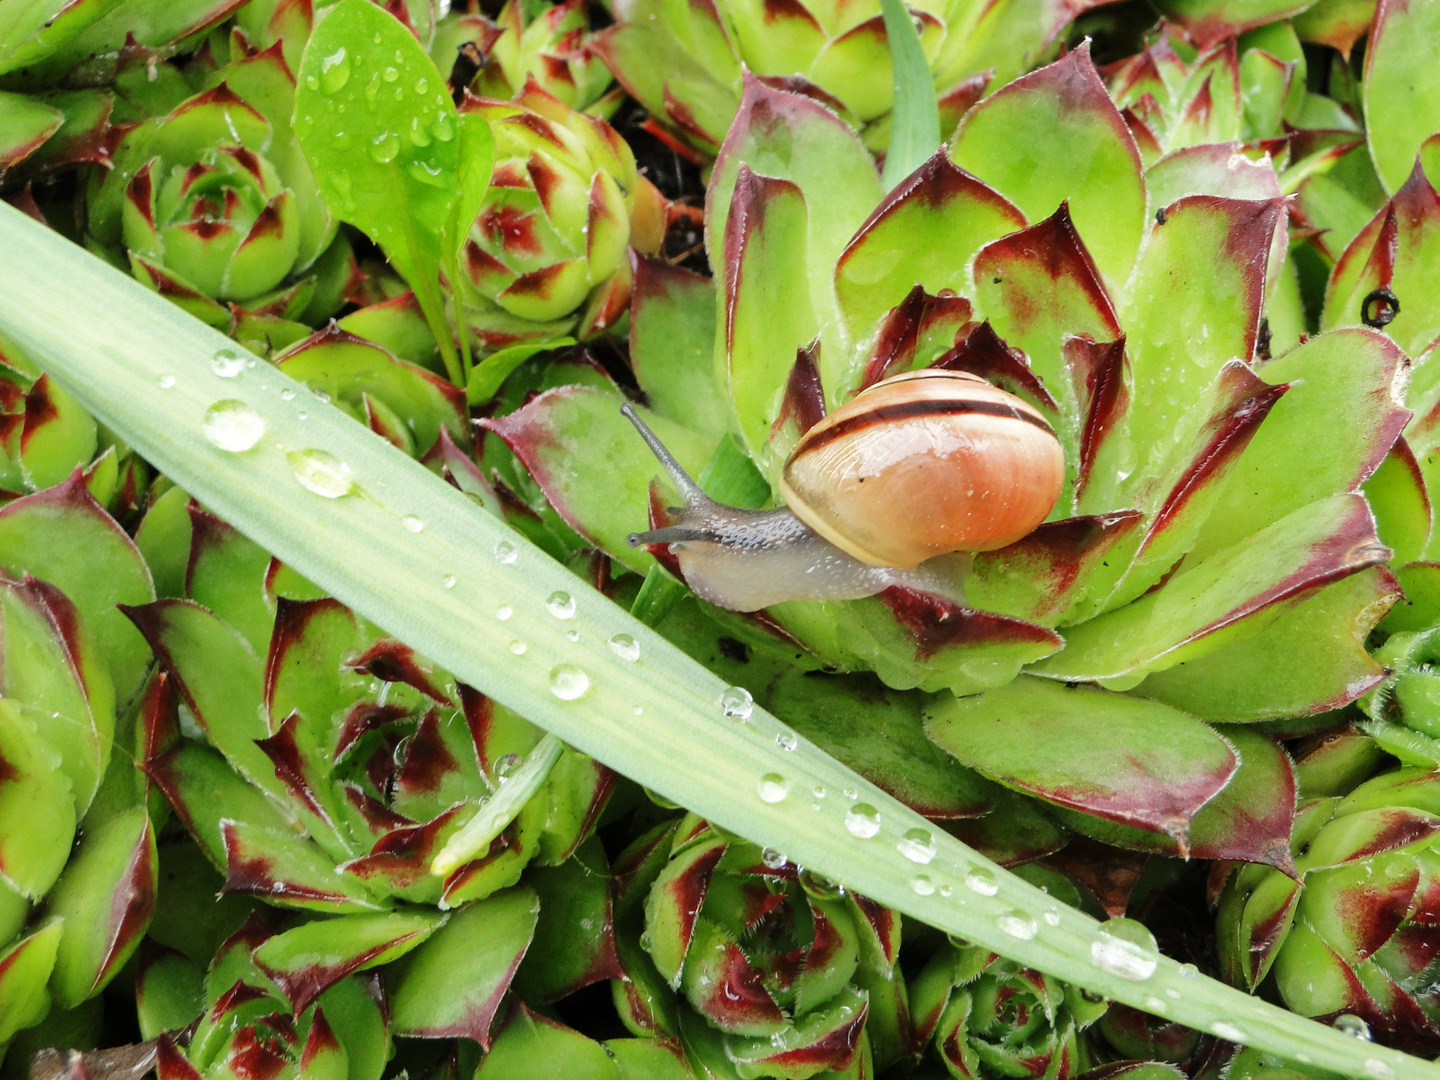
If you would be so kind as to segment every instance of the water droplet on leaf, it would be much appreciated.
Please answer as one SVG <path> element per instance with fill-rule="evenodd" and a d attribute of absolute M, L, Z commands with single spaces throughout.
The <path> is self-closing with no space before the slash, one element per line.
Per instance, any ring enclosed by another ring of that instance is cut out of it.
<path fill-rule="evenodd" d="M 566 701 L 576 700 L 588 690 L 590 684 L 588 676 L 579 668 L 570 664 L 560 664 L 551 669 L 550 676 L 550 691 L 556 698 Z"/>
<path fill-rule="evenodd" d="M 1096 966 L 1109 973 L 1131 981 L 1140 982 L 1152 977 L 1158 965 L 1158 958 L 1138 944 L 1106 933 L 1102 930 L 1091 944 L 1091 957 Z"/>
<path fill-rule="evenodd" d="M 996 925 L 1003 932 L 1010 936 L 1020 940 L 1032 940 L 1038 931 L 1037 923 L 1026 914 L 1018 911 L 1010 911 L 996 917 Z"/>
<path fill-rule="evenodd" d="M 1244 1041 L 1245 1037 L 1244 1032 L 1233 1024 L 1223 1021 L 1218 1021 L 1213 1024 L 1211 1031 L 1217 1036 L 1228 1041 L 1239 1043 Z"/>
<path fill-rule="evenodd" d="M 452 574 L 447 574 L 442 579 L 442 586 L 447 589 L 453 589 L 457 583 L 457 577 Z"/>
<path fill-rule="evenodd" d="M 1370 1041 L 1371 1033 L 1368 1024 L 1360 1017 L 1350 1014 L 1342 1014 L 1333 1021 L 1334 1028 L 1344 1034 L 1361 1041 Z"/>
<path fill-rule="evenodd" d="M 323 58 L 321 62 L 320 88 L 323 93 L 328 95 L 336 93 L 347 84 L 350 74 L 350 67 L 344 47 Z"/>
<path fill-rule="evenodd" d="M 742 687 L 732 686 L 726 688 L 721 694 L 719 700 L 722 714 L 728 718 L 740 721 L 746 721 L 753 713 L 753 698 L 749 691 Z"/>
<path fill-rule="evenodd" d="M 500 621 L 508 621 L 513 615 L 513 607 L 508 604 L 500 604 L 495 611 L 495 617 Z"/>
<path fill-rule="evenodd" d="M 910 884 L 913 891 L 919 895 L 924 896 L 932 895 L 935 891 L 935 887 L 933 882 L 928 876 L 921 874 L 911 879 Z"/>
<path fill-rule="evenodd" d="M 793 732 L 783 731 L 775 735 L 775 743 L 787 752 L 793 752 L 798 746 L 798 738 Z"/>
<path fill-rule="evenodd" d="M 383 132 L 373 140 L 370 149 L 370 156 L 378 163 L 384 164 L 393 161 L 399 153 L 399 139 L 390 132 Z"/>
<path fill-rule="evenodd" d="M 410 532 L 418 534 L 424 530 L 424 523 L 420 518 L 414 515 L 405 515 L 402 519 L 403 526 Z"/>
<path fill-rule="evenodd" d="M 297 481 L 308 490 L 325 498 L 333 499 L 347 495 L 354 489 L 354 483 L 348 465 L 327 451 L 316 449 L 308 449 L 289 453 L 287 457 Z"/>
<path fill-rule="evenodd" d="M 231 452 L 242 452 L 250 449 L 256 445 L 265 432 L 265 421 L 244 401 L 226 399 L 214 403 L 206 410 L 202 423 L 202 430 L 207 440 L 220 449 Z"/>
<path fill-rule="evenodd" d="M 640 646 L 631 635 L 621 633 L 610 637 L 608 644 L 613 653 L 625 661 L 632 663 L 638 661 L 640 654 Z"/>
<path fill-rule="evenodd" d="M 857 838 L 866 839 L 873 837 L 879 832 L 881 822 L 879 810 L 867 803 L 857 803 L 847 810 L 844 822 L 847 831 Z"/>
<path fill-rule="evenodd" d="M 782 776 L 776 773 L 766 773 L 759 781 L 757 785 L 757 793 L 762 801 L 769 804 L 775 804 L 781 802 L 787 797 L 789 789 L 788 781 Z"/>
<path fill-rule="evenodd" d="M 935 841 L 931 833 L 923 828 L 912 828 L 904 833 L 896 848 L 905 858 L 920 865 L 927 865 L 934 858 L 936 851 Z"/>
<path fill-rule="evenodd" d="M 211 358 L 210 365 L 213 372 L 218 376 L 224 378 L 232 378 L 238 376 L 245 368 L 245 358 L 233 349 L 223 348 L 216 351 Z"/>
<path fill-rule="evenodd" d="M 785 855 L 772 848 L 767 847 L 762 850 L 761 856 L 762 862 L 767 868 L 774 870 L 779 870 L 784 868 L 788 865 L 788 861 Z"/>
<path fill-rule="evenodd" d="M 495 545 L 494 556 L 497 562 L 507 565 L 515 564 L 518 554 L 516 546 L 508 541 L 502 540 Z"/>
<path fill-rule="evenodd" d="M 509 644 L 509 649 L 511 653 L 517 656 L 522 656 L 527 652 L 528 647 L 524 642 L 517 640 L 512 640 Z"/>
<path fill-rule="evenodd" d="M 165 374 L 158 377 L 157 382 L 158 386 L 162 389 L 168 389 L 173 388 L 176 383 L 175 377 L 169 374 Z"/>
<path fill-rule="evenodd" d="M 563 591 L 556 591 L 549 596 L 546 602 L 547 608 L 551 615 L 558 619 L 567 620 L 573 617 L 576 611 L 576 602 L 571 595 Z"/>

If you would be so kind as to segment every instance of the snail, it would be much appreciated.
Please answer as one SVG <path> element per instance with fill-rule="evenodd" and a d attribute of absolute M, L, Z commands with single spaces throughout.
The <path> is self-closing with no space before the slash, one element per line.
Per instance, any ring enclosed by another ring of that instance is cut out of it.
<path fill-rule="evenodd" d="M 824 417 L 803 435 L 783 468 L 779 488 L 787 506 L 757 512 L 717 503 L 701 490 L 628 404 L 622 408 L 659 461 L 683 499 L 672 524 L 627 538 L 632 546 L 667 543 L 692 590 L 703 599 L 731 610 L 748 611 L 795 599 L 835 600 L 860 598 L 900 585 L 964 602 L 958 586 L 971 554 L 1005 547 L 1027 535 L 1045 519 L 1059 499 L 1064 477 L 1064 456 L 1056 434 L 1040 412 L 1021 399 L 967 373 L 927 369 L 885 378 Z"/>

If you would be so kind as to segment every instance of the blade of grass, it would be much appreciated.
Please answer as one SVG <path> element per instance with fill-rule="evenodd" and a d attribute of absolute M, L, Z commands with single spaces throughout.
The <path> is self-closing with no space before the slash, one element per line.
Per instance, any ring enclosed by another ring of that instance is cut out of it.
<path fill-rule="evenodd" d="M 891 56 L 894 84 L 894 100 L 891 137 L 887 150 L 882 179 L 886 190 L 892 189 L 933 154 L 941 140 L 938 106 L 934 85 L 914 19 L 901 0 L 880 0 Z"/>
<path fill-rule="evenodd" d="M 1217 1035 L 1369 1080 L 1438 1080 L 1440 1067 L 1362 1042 L 1181 969 L 1174 961 L 1128 954 L 1087 915 L 1063 906 L 943 833 L 934 835 L 934 856 L 906 833 L 932 835 L 929 823 L 757 709 L 744 722 L 726 718 L 719 705 L 724 683 L 427 470 L 262 361 L 230 380 L 215 375 L 208 360 L 234 343 L 14 209 L 0 205 L 0 329 L 123 439 L 210 508 L 327 591 L 453 673 L 573 745 L 673 801 L 895 909 L 1081 987 Z M 266 421 L 265 435 L 243 454 L 222 451 L 203 435 L 206 410 L 219 400 L 242 400 Z M 315 494 L 314 449 L 333 455 L 328 475 L 351 478 L 328 486 L 334 499 Z M 574 618 L 553 616 L 546 601 L 558 591 L 577 598 Z M 495 614 L 502 604 L 514 611 L 503 623 Z"/>

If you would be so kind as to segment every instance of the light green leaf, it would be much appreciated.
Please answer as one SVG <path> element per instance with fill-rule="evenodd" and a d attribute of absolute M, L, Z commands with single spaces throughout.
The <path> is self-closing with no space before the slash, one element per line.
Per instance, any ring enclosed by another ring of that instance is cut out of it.
<path fill-rule="evenodd" d="M 1429 60 L 1427 50 L 1416 43 L 1440 40 L 1440 6 L 1428 0 L 1381 0 L 1366 49 L 1364 81 L 1365 120 L 1371 155 L 1383 186 L 1392 194 L 1402 186 L 1414 167 L 1421 143 L 1440 130 L 1440 67 Z"/>
<path fill-rule="evenodd" d="M 921 165 L 941 142 L 939 113 L 934 84 L 914 20 L 901 0 L 881 0 L 885 29 L 890 48 L 894 82 L 894 99 L 892 129 L 882 179 L 885 189 L 890 189 Z"/>

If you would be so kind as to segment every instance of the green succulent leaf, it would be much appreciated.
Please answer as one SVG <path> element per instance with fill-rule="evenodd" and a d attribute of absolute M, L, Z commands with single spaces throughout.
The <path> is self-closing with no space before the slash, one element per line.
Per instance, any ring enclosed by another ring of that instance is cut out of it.
<path fill-rule="evenodd" d="M 0 872 L 8 885 L 23 896 L 39 900 L 59 877 L 71 848 L 77 818 L 72 784 L 59 767 L 61 758 L 39 738 L 35 718 L 16 701 L 0 700 L 0 713 L 6 722 L 0 726 L 0 759 L 7 766 L 0 780 L 0 816 Z"/>
<path fill-rule="evenodd" d="M 890 907 L 1014 957 L 1018 962 L 1138 1007 L 1173 988 L 1170 1018 L 1280 1053 L 1308 1052 L 1317 1066 L 1353 1073 L 1393 1072 L 1395 1080 L 1429 1080 L 1429 1064 L 1343 1035 L 1206 979 L 1186 979 L 1172 960 L 1156 957 L 1153 967 L 1111 964 L 1115 950 L 1092 920 L 999 869 L 952 838 L 938 837 L 936 856 L 922 871 L 895 847 L 909 829 L 927 827 L 924 819 L 803 741 L 791 752 L 775 743 L 780 726 L 760 708 L 743 725 L 724 720 L 717 705 L 724 685 L 407 457 L 338 413 L 319 408 L 300 423 L 280 394 L 300 387 L 271 369 L 222 381 L 209 370 L 209 356 L 230 343 L 124 275 L 104 267 L 10 207 L 0 207 L 0 239 L 13 258 L 0 267 L 0 324 L 52 373 L 83 393 L 85 406 L 209 507 L 243 524 L 261 546 L 472 685 L 552 729 L 558 737 L 723 826 L 770 846 Z M 267 423 L 266 438 L 246 452 L 222 450 L 202 433 L 204 412 L 221 397 L 243 400 Z M 879 814 L 879 828 L 866 840 L 845 827 L 846 799 L 819 800 L 820 811 L 800 810 L 799 794 L 817 784 L 836 792 L 852 787 Z M 995 920 L 1017 910 L 1032 917 L 1038 932 L 1027 939 L 1007 934 Z M 575 618 L 561 622 L 549 614 L 545 599 L 558 590 L 578 597 Z M 623 631 L 641 647 L 637 664 L 616 655 L 606 643 Z M 493 613 L 502 602 L 514 607 L 504 634 L 496 634 Z M 407 964 L 445 938 L 438 933 L 400 963 Z M 407 513 L 425 523 L 418 535 L 402 525 Z M 74 296 L 87 298 L 84 319 L 74 318 Z M 316 514 L 333 525 L 317 543 Z M 512 639 L 527 644 L 523 656 L 508 647 Z"/>
<path fill-rule="evenodd" d="M 6 1044 L 18 1031 L 32 1026 L 44 1019 L 52 1004 L 47 984 L 54 965 L 64 925 L 59 919 L 51 919 L 33 932 L 0 951 L 0 1045 Z"/>
<path fill-rule="evenodd" d="M 427 1038 L 468 1037 L 489 1048 L 492 1023 L 534 935 L 539 913 L 539 900 L 531 889 L 521 886 L 501 891 L 454 914 L 429 940 L 387 971 L 391 1015 L 396 1033 Z"/>
<path fill-rule="evenodd" d="M 1184 838 L 1194 815 L 1224 789 L 1239 765 L 1230 747 L 1207 726 L 1168 706 L 1087 686 L 1072 686 L 1024 676 L 1002 688 L 969 697 L 936 700 L 925 712 L 928 735 L 956 758 L 1001 782 L 1054 803 L 1119 823 Z"/>
<path fill-rule="evenodd" d="M 74 859 L 69 863 L 49 898 L 49 911 L 63 920 L 65 927 L 50 982 L 56 1005 L 71 1009 L 99 991 L 113 978 L 139 945 L 156 907 L 158 876 L 155 836 L 144 807 L 138 806 L 87 832 Z"/>
<path fill-rule="evenodd" d="M 1364 91 L 1367 138 L 1376 171 L 1387 192 L 1395 193 L 1411 174 L 1422 142 L 1440 130 L 1440 76 L 1433 67 L 1424 63 L 1413 43 L 1432 40 L 1440 33 L 1440 15 L 1433 6 L 1413 0 L 1386 0 L 1378 5 L 1365 56 Z"/>
<path fill-rule="evenodd" d="M 456 385 L 464 385 L 438 284 L 440 270 L 457 246 L 450 225 L 458 201 L 468 207 L 475 199 L 474 187 L 488 182 L 483 136 L 460 134 L 460 120 L 439 72 L 411 32 L 383 9 L 365 0 L 341 0 L 313 32 L 302 56 L 296 100 L 296 130 L 329 207 L 377 241 L 417 296 Z M 461 171 L 462 142 L 466 146 L 464 175 Z"/>
<path fill-rule="evenodd" d="M 23 95 L 0 92 L 0 169 L 9 169 L 23 161 L 38 150 L 64 123 L 65 117 L 63 113 L 33 98 Z"/>

